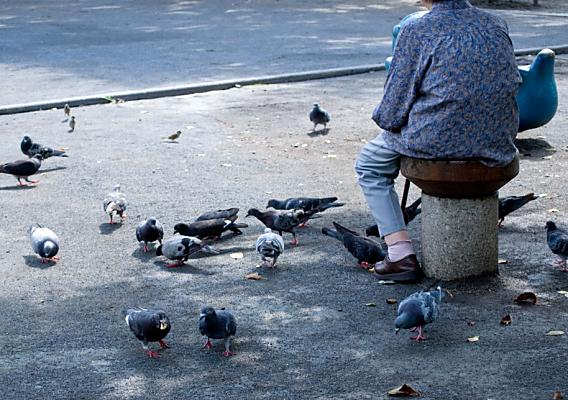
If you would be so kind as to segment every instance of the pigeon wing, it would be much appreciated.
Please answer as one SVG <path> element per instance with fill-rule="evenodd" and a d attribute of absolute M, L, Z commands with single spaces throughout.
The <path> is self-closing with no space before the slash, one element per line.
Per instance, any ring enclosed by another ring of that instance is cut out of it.
<path fill-rule="evenodd" d="M 549 247 L 554 254 L 564 255 L 568 255 L 568 233 L 558 228 L 549 234 L 548 243 Z"/>

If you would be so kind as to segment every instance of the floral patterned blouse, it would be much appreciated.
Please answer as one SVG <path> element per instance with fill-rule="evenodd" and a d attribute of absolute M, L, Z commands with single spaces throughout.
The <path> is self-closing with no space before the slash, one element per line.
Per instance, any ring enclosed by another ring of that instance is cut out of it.
<path fill-rule="evenodd" d="M 506 23 L 502 19 L 474 7 L 466 0 L 446 0 L 434 4 L 430 12 L 403 25 L 398 37 L 381 104 L 374 110 L 373 119 L 382 129 L 385 141 L 392 150 L 411 157 L 431 159 L 477 159 L 490 166 L 500 166 L 508 164 L 514 158 L 516 151 L 513 141 L 516 135 L 519 124 L 516 94 L 521 81 Z"/>

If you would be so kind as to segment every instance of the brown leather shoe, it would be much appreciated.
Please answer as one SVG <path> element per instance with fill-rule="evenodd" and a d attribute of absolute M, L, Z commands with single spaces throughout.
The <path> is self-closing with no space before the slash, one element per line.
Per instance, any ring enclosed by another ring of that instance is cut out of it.
<path fill-rule="evenodd" d="M 410 255 L 396 262 L 392 262 L 389 260 L 387 255 L 383 262 L 377 263 L 375 267 L 375 276 L 382 280 L 392 280 L 398 282 L 415 282 L 422 279 L 423 275 L 420 265 L 415 255 Z"/>

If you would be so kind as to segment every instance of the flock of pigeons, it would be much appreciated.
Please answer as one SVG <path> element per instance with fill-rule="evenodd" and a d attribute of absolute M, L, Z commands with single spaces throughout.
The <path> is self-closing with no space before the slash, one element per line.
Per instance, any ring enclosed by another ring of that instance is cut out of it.
<path fill-rule="evenodd" d="M 138 224 L 135 234 L 144 252 L 150 251 L 149 245 L 157 241 L 156 254 L 174 262 L 165 267 L 180 267 L 194 254 L 201 252 L 220 254 L 212 244 L 227 231 L 239 236 L 247 224 L 237 222 L 239 208 L 205 212 L 190 223 L 179 223 L 174 226 L 174 235 L 165 241 L 163 226 L 156 218 L 150 217 Z M 264 233 L 256 240 L 256 250 L 260 255 L 264 267 L 274 268 L 285 247 L 282 235 L 286 232 L 292 235 L 291 245 L 298 245 L 296 228 L 306 226 L 310 219 L 318 218 L 320 213 L 328 209 L 343 206 L 336 197 L 318 198 L 298 197 L 284 200 L 269 199 L 265 212 L 255 208 L 248 209 L 246 217 L 253 216 L 266 226 Z M 396 333 L 400 329 L 410 329 L 418 332 L 418 336 L 410 338 L 417 341 L 425 340 L 422 330 L 423 326 L 436 320 L 444 293 L 439 286 L 430 291 L 423 290 L 412 294 L 400 302 L 395 323 Z M 164 339 L 172 327 L 166 312 L 156 309 L 130 308 L 123 311 L 125 321 L 138 340 L 142 342 L 143 349 L 150 358 L 157 358 L 159 354 L 149 348 L 149 342 L 158 342 L 161 348 L 169 348 Z M 362 268 L 369 269 L 386 257 L 382 245 L 367 236 L 380 236 L 377 225 L 368 226 L 365 237 L 333 221 L 334 229 L 323 227 L 322 233 L 340 241 Z M 67 157 L 65 149 L 56 149 L 34 142 L 26 135 L 21 141 L 21 150 L 28 158 L 0 165 L 0 173 L 11 174 L 18 180 L 18 185 L 37 184 L 30 177 L 38 172 L 43 160 L 53 157 Z M 217 310 L 207 306 L 202 308 L 198 323 L 199 332 L 207 338 L 204 348 L 212 348 L 211 339 L 223 339 L 225 347 L 224 356 L 233 356 L 230 339 L 236 334 L 237 324 L 234 315 L 226 309 Z M 47 227 L 37 224 L 29 228 L 29 236 L 33 250 L 44 263 L 58 260 L 60 243 L 56 234 Z M 568 231 L 557 227 L 554 222 L 546 222 L 548 247 L 560 258 L 557 264 L 563 266 L 565 272 L 568 255 Z M 121 191 L 119 184 L 103 199 L 103 210 L 108 215 L 110 224 L 114 224 L 117 217 L 124 221 L 128 204 L 126 197 Z M 511 196 L 499 199 L 499 227 L 507 215 L 541 196 L 530 193 L 523 196 Z M 320 123 L 325 128 L 330 119 L 329 114 L 316 103 L 309 115 L 315 129 Z M 410 223 L 421 211 L 421 197 L 402 211 L 406 222 Z M 166 139 L 176 140 L 182 132 L 178 132 Z M 70 116 L 69 108 L 65 107 L 65 115 Z"/>

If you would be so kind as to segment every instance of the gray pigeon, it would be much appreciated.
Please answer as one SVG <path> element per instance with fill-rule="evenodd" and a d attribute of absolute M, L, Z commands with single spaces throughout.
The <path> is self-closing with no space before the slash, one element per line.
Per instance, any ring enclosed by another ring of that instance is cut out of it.
<path fill-rule="evenodd" d="M 188 260 L 189 256 L 198 252 L 203 251 L 215 254 L 219 254 L 219 252 L 211 246 L 205 245 L 205 243 L 196 237 L 190 237 L 181 235 L 177 235 L 163 242 L 156 250 L 156 255 L 158 256 L 162 255 L 171 260 L 176 260 L 176 262 L 171 264 L 166 265 L 166 267 L 180 267 Z"/>
<path fill-rule="evenodd" d="M 330 122 L 330 115 L 327 111 L 320 107 L 318 103 L 313 104 L 313 108 L 309 114 L 310 121 L 314 123 L 313 131 L 315 131 L 318 124 L 324 125 L 324 129 L 326 129 L 326 125 Z"/>
<path fill-rule="evenodd" d="M 412 340 L 421 341 L 426 339 L 422 331 L 425 325 L 433 322 L 437 319 L 439 312 L 439 305 L 443 297 L 442 289 L 439 285 L 435 291 L 422 291 L 414 293 L 409 296 L 400 303 L 398 309 L 398 315 L 395 321 L 395 331 L 397 334 L 400 329 L 410 329 L 413 331 L 418 331 L 417 337 L 411 337 Z"/>
<path fill-rule="evenodd" d="M 533 193 L 529 193 L 522 196 L 508 196 L 503 198 L 499 198 L 498 203 L 498 225 L 500 228 L 506 216 L 522 207 L 529 202 L 538 199 L 540 196 Z"/>
<path fill-rule="evenodd" d="M 278 232 L 281 236 L 283 232 L 287 232 L 293 235 L 292 245 L 297 245 L 298 243 L 296 236 L 295 228 L 301 224 L 307 222 L 306 213 L 302 210 L 270 210 L 263 212 L 255 208 L 252 208 L 248 210 L 246 217 L 254 216 L 259 220 L 267 227 Z"/>
<path fill-rule="evenodd" d="M 384 260 L 385 254 L 379 244 L 368 238 L 364 237 L 353 231 L 344 227 L 334 221 L 333 223 L 335 230 L 324 227 L 322 231 L 323 234 L 334 238 L 342 242 L 344 246 L 357 260 L 360 267 L 366 269 L 373 267 L 378 262 Z"/>
<path fill-rule="evenodd" d="M 256 242 L 256 251 L 260 253 L 263 263 L 263 265 L 267 265 L 271 267 L 276 267 L 276 263 L 278 258 L 284 250 L 285 246 L 282 236 L 272 232 L 271 228 L 266 228 L 263 234 L 259 236 Z M 267 260 L 271 258 L 271 261 Z"/>
<path fill-rule="evenodd" d="M 223 309 L 217 310 L 209 306 L 202 308 L 198 324 L 199 332 L 208 338 L 203 347 L 209 349 L 213 347 L 210 339 L 223 339 L 225 347 L 224 356 L 231 356 L 235 354 L 230 351 L 230 338 L 236 334 L 237 325 L 236 320 L 232 313 Z"/>
<path fill-rule="evenodd" d="M 563 267 L 562 272 L 568 272 L 566 260 L 568 257 L 568 231 L 557 227 L 553 221 L 546 221 L 547 237 L 547 243 L 552 252 L 560 258 L 554 263 L 560 267 Z"/>
<path fill-rule="evenodd" d="M 158 342 L 162 349 L 171 347 L 163 340 L 172 328 L 168 317 L 164 311 L 154 309 L 132 308 L 123 310 L 123 316 L 127 324 L 138 340 L 142 342 L 143 349 L 149 358 L 158 358 L 159 354 L 151 350 L 148 346 L 149 342 Z"/>
<path fill-rule="evenodd" d="M 112 192 L 107 195 L 103 202 L 103 207 L 104 211 L 108 214 L 110 219 L 109 223 L 113 225 L 113 214 L 117 215 L 121 218 L 121 222 L 126 218 L 126 214 L 124 212 L 126 211 L 128 204 L 125 195 L 120 191 L 121 189 L 120 185 L 115 185 Z"/>
<path fill-rule="evenodd" d="M 225 220 L 230 220 L 234 222 L 237 218 L 237 215 L 239 211 L 239 208 L 228 208 L 230 209 L 212 211 L 201 214 L 196 220 L 197 221 L 212 220 L 221 218 Z"/>
<path fill-rule="evenodd" d="M 51 230 L 38 224 L 29 227 L 29 231 L 30 239 L 32 247 L 35 253 L 39 255 L 42 263 L 46 263 L 52 260 L 59 260 L 59 256 L 56 256 L 59 250 L 59 240 L 56 234 Z"/>
<path fill-rule="evenodd" d="M 189 224 L 183 223 L 179 223 L 174 226 L 174 233 L 178 233 L 187 236 L 194 236 L 203 239 L 211 239 L 216 240 L 220 238 L 223 232 L 231 230 L 235 235 L 240 235 L 243 233 L 240 229 L 249 227 L 247 224 L 233 222 L 238 218 L 234 215 L 233 220 L 220 218 L 216 219 L 211 219 L 196 221 Z"/>
<path fill-rule="evenodd" d="M 43 160 L 53 156 L 62 157 L 68 157 L 64 150 L 58 150 L 38 143 L 34 143 L 29 136 L 24 136 L 24 138 L 22 139 L 20 147 L 22 152 L 27 156 L 32 157 L 36 154 L 41 156 Z"/>
<path fill-rule="evenodd" d="M 283 200 L 271 199 L 268 201 L 267 208 L 271 207 L 280 210 L 303 210 L 306 214 L 307 219 L 311 219 L 318 213 L 320 213 L 330 208 L 345 206 L 345 203 L 335 203 L 339 199 L 336 197 L 319 198 L 299 197 L 294 198 L 290 198 Z M 307 225 L 307 221 L 299 226 L 301 227 Z"/>
<path fill-rule="evenodd" d="M 41 162 L 42 158 L 40 154 L 35 154 L 32 158 L 24 160 L 20 160 L 0 165 L 0 173 L 3 173 L 13 175 L 18 181 L 18 186 L 26 186 L 27 184 L 22 184 L 21 179 L 25 180 L 28 183 L 35 184 L 40 182 L 37 180 L 29 180 L 29 176 L 36 174 L 41 166 Z"/>
<path fill-rule="evenodd" d="M 146 220 L 141 222 L 140 222 L 136 229 L 136 237 L 138 241 L 144 243 L 143 251 L 148 252 L 149 250 L 147 245 L 151 242 L 158 241 L 161 245 L 163 238 L 164 234 L 162 225 L 155 217 L 151 217 Z"/>

